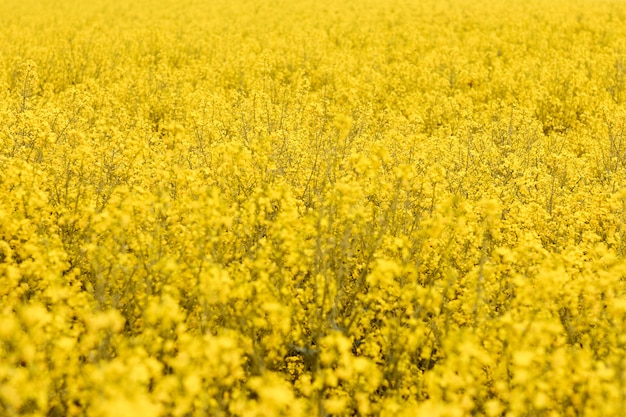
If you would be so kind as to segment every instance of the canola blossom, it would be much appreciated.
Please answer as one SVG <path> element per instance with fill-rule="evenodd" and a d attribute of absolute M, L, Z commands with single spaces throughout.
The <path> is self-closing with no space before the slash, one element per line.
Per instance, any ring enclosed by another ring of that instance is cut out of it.
<path fill-rule="evenodd" d="M 8 417 L 377 416 L 626 416 L 626 2 L 618 0 L 414 0 L 214 0 L 58 0 L 7 0 L 0 2 L 0 415 Z"/>

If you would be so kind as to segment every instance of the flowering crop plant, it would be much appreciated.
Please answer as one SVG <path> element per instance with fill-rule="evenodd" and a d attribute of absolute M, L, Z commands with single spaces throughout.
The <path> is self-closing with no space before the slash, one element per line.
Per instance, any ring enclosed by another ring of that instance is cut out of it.
<path fill-rule="evenodd" d="M 625 416 L 626 410 L 626 2 L 620 0 L 319 0 L 57 0 L 7 0 L 0 2 L 0 416 L 62 417 L 325 416 Z"/>

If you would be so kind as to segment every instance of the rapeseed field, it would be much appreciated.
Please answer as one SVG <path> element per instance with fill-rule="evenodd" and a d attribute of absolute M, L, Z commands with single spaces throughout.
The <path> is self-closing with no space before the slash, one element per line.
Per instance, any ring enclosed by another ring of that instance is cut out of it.
<path fill-rule="evenodd" d="M 325 416 L 625 416 L 626 404 L 626 2 L 617 0 L 384 0 L 136 0 L 7 0 L 0 2 L 0 415 L 62 417 Z"/>

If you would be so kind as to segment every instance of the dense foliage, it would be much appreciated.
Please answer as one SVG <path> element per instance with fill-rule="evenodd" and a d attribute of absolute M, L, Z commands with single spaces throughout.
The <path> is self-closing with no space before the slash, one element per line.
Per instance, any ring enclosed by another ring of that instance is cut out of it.
<path fill-rule="evenodd" d="M 486 416 L 626 415 L 626 181 L 626 2 L 601 0 L 493 1 L 456 0 L 234 1 L 8 0 L 0 3 L 0 410 L 2 416 L 340 416 L 363 415 Z"/>

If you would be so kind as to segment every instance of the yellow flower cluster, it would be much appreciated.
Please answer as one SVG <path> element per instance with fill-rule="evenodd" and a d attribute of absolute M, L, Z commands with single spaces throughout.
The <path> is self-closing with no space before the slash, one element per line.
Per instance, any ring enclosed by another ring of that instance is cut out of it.
<path fill-rule="evenodd" d="M 0 415 L 61 417 L 258 416 L 626 416 L 626 2 L 616 0 L 475 1 L 344 0 L 88 1 L 5 0 L 0 7 Z"/>

